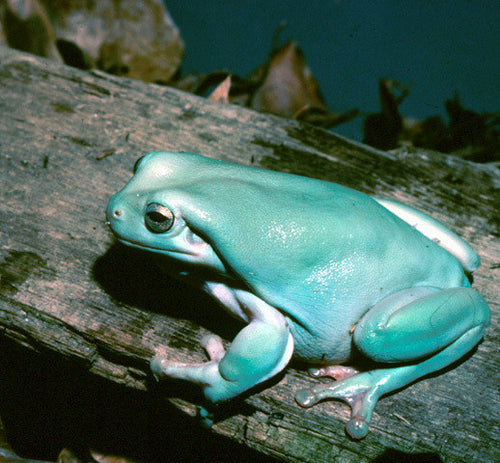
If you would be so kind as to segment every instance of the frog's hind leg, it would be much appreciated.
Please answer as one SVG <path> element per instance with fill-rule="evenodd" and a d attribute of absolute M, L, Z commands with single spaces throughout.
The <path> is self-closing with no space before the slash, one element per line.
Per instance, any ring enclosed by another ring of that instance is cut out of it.
<path fill-rule="evenodd" d="M 472 349 L 480 340 L 489 321 L 489 309 L 485 301 L 476 291 L 469 288 L 460 288 L 441 290 L 434 288 L 414 288 L 401 291 L 385 299 L 372 308 L 360 321 L 354 331 L 354 342 L 361 352 L 375 361 L 387 364 L 397 363 L 404 365 L 379 369 L 352 375 L 348 372 L 345 378 L 329 386 L 322 385 L 298 391 L 296 399 L 301 406 L 309 407 L 324 399 L 339 399 L 348 403 L 352 410 L 351 418 L 346 426 L 347 432 L 354 438 L 362 438 L 367 434 L 369 425 L 376 402 L 383 395 L 400 388 L 424 376 L 448 366 Z M 316 376 L 342 376 L 343 372 L 336 367 L 315 370 Z"/>
<path fill-rule="evenodd" d="M 480 258 L 466 241 L 437 220 L 421 211 L 396 201 L 373 197 L 374 200 L 427 237 L 441 246 L 457 258 L 466 272 L 471 274 L 480 266 Z"/>

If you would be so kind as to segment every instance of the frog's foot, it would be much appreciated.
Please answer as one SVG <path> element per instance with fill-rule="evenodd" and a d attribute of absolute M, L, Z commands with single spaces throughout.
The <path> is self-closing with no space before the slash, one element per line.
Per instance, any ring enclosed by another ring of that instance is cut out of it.
<path fill-rule="evenodd" d="M 346 427 L 351 437 L 359 439 L 366 435 L 376 402 L 383 395 L 399 389 L 424 376 L 446 367 L 466 354 L 479 342 L 490 319 L 488 304 L 476 291 L 466 287 L 441 290 L 434 288 L 418 287 L 400 291 L 381 301 L 370 310 L 360 321 L 354 330 L 353 339 L 358 349 L 368 357 L 379 363 L 400 365 L 389 368 L 383 368 L 350 376 L 330 386 L 319 386 L 298 392 L 296 399 L 301 406 L 309 407 L 322 400 L 330 398 L 343 400 L 351 406 L 352 416 Z M 336 367 L 330 367 L 332 376 L 341 377 L 343 372 Z M 325 372 L 320 372 L 319 376 L 328 375 L 328 367 Z"/>
<path fill-rule="evenodd" d="M 352 373 L 356 371 L 347 367 L 328 367 L 318 370 L 331 370 L 334 376 L 345 375 L 344 379 L 332 385 L 320 385 L 310 388 L 299 390 L 296 394 L 296 400 L 298 404 L 304 407 L 310 407 L 323 400 L 328 399 L 339 399 L 349 404 L 352 411 L 350 419 L 346 425 L 346 431 L 353 439 L 360 439 L 366 436 L 375 405 L 380 395 L 377 385 L 381 370 L 358 374 Z M 316 376 L 331 376 L 330 372 Z M 345 369 L 344 373 L 341 369 Z"/>

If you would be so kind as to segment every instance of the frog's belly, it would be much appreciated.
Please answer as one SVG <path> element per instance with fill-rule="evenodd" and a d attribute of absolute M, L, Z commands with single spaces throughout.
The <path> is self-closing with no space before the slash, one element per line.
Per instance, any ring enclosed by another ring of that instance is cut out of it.
<path fill-rule="evenodd" d="M 344 363 L 351 356 L 352 346 L 352 328 L 356 322 L 348 323 L 336 324 L 325 323 L 320 331 L 312 332 L 302 327 L 290 319 L 288 319 L 289 324 L 294 340 L 294 356 L 299 359 L 311 363 L 334 364 Z"/>

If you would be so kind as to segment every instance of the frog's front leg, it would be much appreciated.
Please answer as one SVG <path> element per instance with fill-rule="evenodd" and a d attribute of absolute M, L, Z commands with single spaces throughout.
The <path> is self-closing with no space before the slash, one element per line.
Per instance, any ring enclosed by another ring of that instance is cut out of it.
<path fill-rule="evenodd" d="M 489 321 L 489 309 L 487 303 L 476 291 L 469 288 L 459 288 L 443 290 L 419 287 L 398 292 L 375 305 L 358 323 L 354 331 L 354 342 L 361 352 L 376 361 L 389 364 L 404 363 L 404 365 L 365 372 L 348 377 L 330 386 L 319 386 L 298 391 L 296 398 L 299 404 L 308 407 L 324 399 L 334 398 L 346 401 L 352 408 L 351 418 L 346 427 L 348 433 L 354 438 L 362 438 L 367 434 L 370 421 L 377 400 L 383 395 L 400 388 L 428 374 L 446 367 L 463 356 L 479 342 Z M 315 370 L 315 376 L 329 375 L 336 372 L 335 368 Z"/>
<path fill-rule="evenodd" d="M 275 375 L 287 365 L 293 353 L 293 340 L 286 320 L 280 312 L 249 293 L 239 292 L 238 297 L 241 304 L 241 309 L 249 319 L 248 325 L 238 333 L 229 348 L 225 351 L 219 338 L 215 337 L 204 338 L 202 343 L 209 355 L 210 361 L 205 363 L 191 364 L 173 362 L 163 357 L 156 357 L 152 360 L 151 367 L 155 376 L 159 379 L 167 377 L 186 380 L 199 384 L 202 388 L 207 399 L 212 402 L 220 402 L 234 397 Z"/>

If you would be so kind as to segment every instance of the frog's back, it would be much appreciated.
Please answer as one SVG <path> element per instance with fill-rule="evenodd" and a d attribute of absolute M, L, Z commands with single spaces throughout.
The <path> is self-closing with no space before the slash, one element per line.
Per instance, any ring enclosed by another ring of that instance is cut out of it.
<path fill-rule="evenodd" d="M 408 287 L 418 285 L 431 285 L 440 287 L 463 285 L 464 274 L 456 258 L 365 194 L 337 184 L 286 174 L 216 162 L 209 160 L 202 176 L 189 186 L 189 193 L 196 196 L 197 209 L 203 201 L 204 218 L 210 216 L 210 228 L 205 229 L 215 248 L 234 271 L 268 302 L 299 318 L 303 311 L 321 310 L 318 304 L 328 311 L 350 305 L 350 299 L 367 299 L 366 303 L 372 303 L 396 287 Z M 203 228 L 205 224 L 201 220 L 198 227 Z M 359 293 L 367 293 L 365 298 Z"/>
<path fill-rule="evenodd" d="M 329 243 L 330 251 L 325 250 L 323 255 L 308 267 L 302 269 L 302 274 L 296 278 L 292 291 L 273 291 L 273 296 L 298 323 L 314 331 L 314 326 L 319 322 L 338 326 L 344 325 L 349 330 L 366 311 L 382 299 L 399 290 L 416 286 L 424 286 L 440 288 L 450 288 L 470 285 L 457 258 L 397 217 L 385 212 L 374 209 L 373 213 L 365 215 L 358 228 L 352 234 L 353 228 L 332 229 L 332 239 Z"/>

